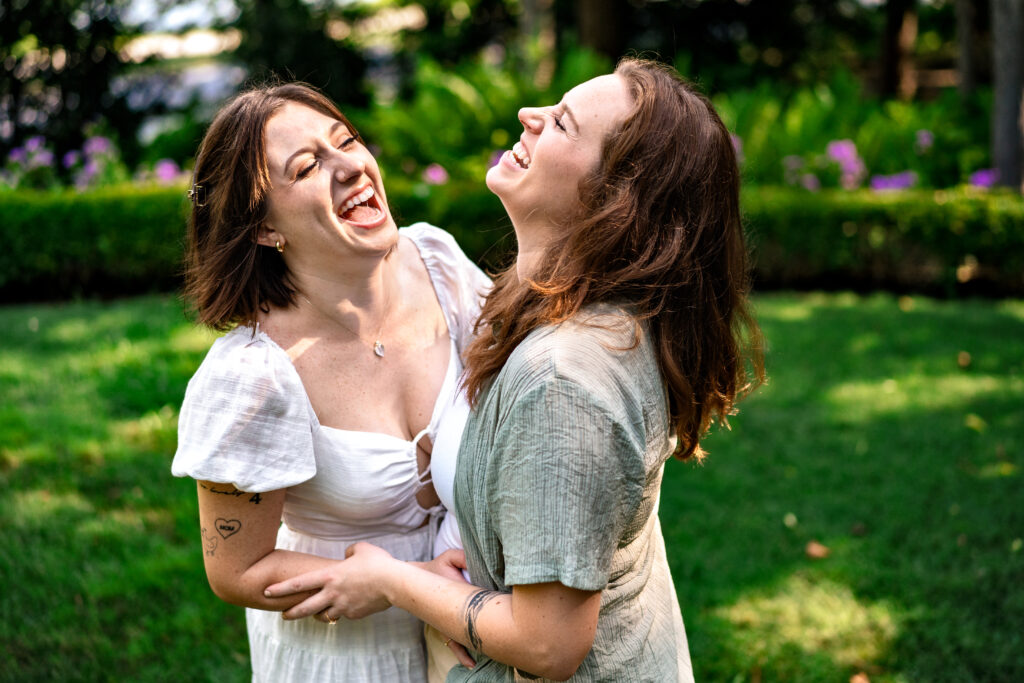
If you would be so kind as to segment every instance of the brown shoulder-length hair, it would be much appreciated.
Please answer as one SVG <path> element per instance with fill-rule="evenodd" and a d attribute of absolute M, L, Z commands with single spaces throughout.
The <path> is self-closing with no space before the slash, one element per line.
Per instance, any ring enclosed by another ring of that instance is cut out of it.
<path fill-rule="evenodd" d="M 296 82 L 255 87 L 240 94 L 223 106 L 209 127 L 199 147 L 194 169 L 193 204 L 188 224 L 185 263 L 185 297 L 194 309 L 199 322 L 218 330 L 226 330 L 238 324 L 254 324 L 260 310 L 267 311 L 269 305 L 284 307 L 292 303 L 295 290 L 284 262 L 277 250 L 257 245 L 258 232 L 267 217 L 267 195 L 271 187 L 266 152 L 266 123 L 287 102 L 296 102 L 344 123 L 355 137 L 358 132 L 330 99 L 312 86 Z"/>
<path fill-rule="evenodd" d="M 516 346 L 535 328 L 567 320 L 588 304 L 605 301 L 631 303 L 649 332 L 668 396 L 670 417 L 677 439 L 677 458 L 705 455 L 699 443 L 714 419 L 726 424 L 738 398 L 764 381 L 762 338 L 748 305 L 749 265 L 739 207 L 740 174 L 730 135 L 709 101 L 669 68 L 646 60 L 624 59 L 614 70 L 627 84 L 635 104 L 623 124 L 604 141 L 599 168 L 579 183 L 579 210 L 544 252 L 534 278 L 520 283 L 514 266 L 499 274 L 477 325 L 478 336 L 467 349 L 467 391 L 474 405 L 487 383 L 499 372 Z"/>

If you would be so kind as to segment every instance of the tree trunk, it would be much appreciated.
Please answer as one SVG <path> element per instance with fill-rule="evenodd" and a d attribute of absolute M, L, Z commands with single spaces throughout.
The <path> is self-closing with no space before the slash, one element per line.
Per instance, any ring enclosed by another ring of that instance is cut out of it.
<path fill-rule="evenodd" d="M 974 0 L 956 0 L 956 30 L 958 49 L 957 69 L 958 73 L 958 90 L 963 97 L 971 94 L 976 90 L 977 79 L 975 57 L 975 33 L 974 29 L 975 15 Z"/>
<path fill-rule="evenodd" d="M 580 44 L 605 55 L 616 61 L 622 56 L 626 46 L 625 41 L 626 33 L 623 29 L 624 21 L 627 17 L 628 5 L 624 0 L 576 0 L 577 20 Z"/>
<path fill-rule="evenodd" d="M 526 58 L 527 68 L 533 69 L 535 84 L 540 88 L 546 88 L 550 83 L 554 75 L 556 58 L 556 23 L 553 5 L 553 0 L 523 0 L 521 4 L 522 10 L 519 23 L 522 55 Z"/>
<path fill-rule="evenodd" d="M 993 162 L 999 174 L 999 184 L 1020 190 L 1024 155 L 1024 132 L 1021 127 L 1022 89 L 1024 85 L 1024 13 L 1024 0 L 993 0 L 991 5 L 992 11 L 994 92 L 994 105 L 992 147 Z"/>
<path fill-rule="evenodd" d="M 917 35 L 917 17 L 916 0 L 888 0 L 886 7 L 886 27 L 883 35 L 882 66 L 881 70 L 880 91 L 883 96 L 890 97 L 899 96 L 905 99 L 910 99 L 916 91 L 916 73 L 912 57 Z"/>

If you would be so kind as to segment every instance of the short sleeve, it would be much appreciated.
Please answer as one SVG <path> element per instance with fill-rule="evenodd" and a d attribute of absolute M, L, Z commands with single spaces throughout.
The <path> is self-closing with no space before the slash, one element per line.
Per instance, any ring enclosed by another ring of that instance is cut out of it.
<path fill-rule="evenodd" d="M 613 556 L 626 526 L 642 501 L 645 478 L 643 452 L 627 425 L 578 382 L 555 376 L 544 380 L 518 397 L 496 432 L 494 461 L 499 469 L 488 497 L 505 560 L 504 583 L 508 586 L 556 581 L 579 590 L 601 590 L 607 585 Z"/>
<path fill-rule="evenodd" d="M 484 299 L 492 286 L 491 280 L 473 261 L 468 258 L 450 233 L 424 222 L 418 222 L 402 230 L 417 246 L 430 275 L 458 350 L 461 355 L 472 339 L 474 327 L 481 310 Z"/>
<path fill-rule="evenodd" d="M 312 478 L 316 472 L 310 409 L 300 380 L 284 351 L 265 340 L 251 338 L 248 332 L 236 330 L 217 341 L 188 385 L 179 418 L 177 451 L 172 464 L 173 475 L 230 484 L 246 492 L 263 492 L 290 487 Z"/>

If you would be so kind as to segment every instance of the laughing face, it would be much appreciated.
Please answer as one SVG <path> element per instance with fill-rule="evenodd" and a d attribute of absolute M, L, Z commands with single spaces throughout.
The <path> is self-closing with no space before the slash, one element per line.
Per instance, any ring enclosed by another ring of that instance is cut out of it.
<path fill-rule="evenodd" d="M 622 124 L 632 108 L 632 100 L 625 81 L 618 75 L 610 74 L 587 81 L 568 91 L 558 105 L 540 108 L 522 108 L 518 114 L 524 129 L 519 141 L 487 173 L 487 185 L 502 201 L 518 232 L 536 229 L 546 230 L 562 225 L 575 208 L 580 180 L 598 168 L 603 144 L 607 136 Z"/>
<path fill-rule="evenodd" d="M 266 128 L 266 149 L 271 186 L 267 199 L 268 214 L 264 229 L 260 233 L 259 242 L 267 246 L 284 245 L 289 259 L 324 260 L 332 268 L 339 250 L 351 253 L 385 253 L 397 242 L 397 229 L 389 212 L 378 167 L 373 157 L 362 143 L 344 123 L 301 104 L 287 101 L 268 122 Z"/>

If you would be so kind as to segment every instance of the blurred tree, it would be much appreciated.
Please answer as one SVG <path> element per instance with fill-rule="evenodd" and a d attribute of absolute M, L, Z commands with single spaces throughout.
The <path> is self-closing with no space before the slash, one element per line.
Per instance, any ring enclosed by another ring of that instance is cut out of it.
<path fill-rule="evenodd" d="M 841 63 L 861 72 L 863 55 L 872 53 L 877 42 L 878 12 L 851 0 L 571 0 L 561 0 L 574 8 L 560 29 L 575 41 L 615 59 L 628 52 L 641 53 L 678 65 L 685 73 L 716 89 L 743 88 L 762 78 L 805 85 L 828 75 Z"/>
<path fill-rule="evenodd" d="M 60 155 L 81 145 L 84 126 L 102 119 L 117 131 L 122 141 L 122 150 L 130 159 L 135 151 L 134 133 L 143 115 L 128 108 L 123 94 L 113 95 L 110 85 L 123 68 L 117 52 L 117 40 L 126 29 L 120 20 L 129 0 L 3 0 L 0 4 L 0 67 L 4 71 L 0 83 L 0 151 L 5 159 L 8 151 L 31 136 L 44 135 Z"/>
<path fill-rule="evenodd" d="M 995 98 L 992 143 L 992 156 L 999 175 L 999 184 L 1021 190 L 1022 174 L 1022 160 L 1024 156 L 1024 132 L 1021 121 L 1022 93 L 1024 86 L 1024 0 L 991 0 L 993 40 L 993 67 Z"/>
<path fill-rule="evenodd" d="M 961 95 L 968 96 L 976 90 L 977 82 L 976 36 L 975 26 L 977 14 L 974 0 L 956 0 L 956 15 L 958 51 L 957 56 L 958 88 Z"/>
<path fill-rule="evenodd" d="M 623 27 L 629 25 L 630 5 L 626 0 L 575 0 L 575 13 L 579 44 L 615 60 L 622 56 L 629 42 L 630 37 Z"/>
<path fill-rule="evenodd" d="M 360 14 L 359 7 L 351 7 L 346 12 L 334 8 L 334 3 L 328 1 L 309 2 L 305 0 L 237 0 L 240 15 L 232 24 L 242 32 L 242 42 L 233 55 L 246 66 L 251 78 L 262 79 L 275 75 L 283 78 L 303 80 L 321 88 L 338 103 L 362 107 L 368 103 L 368 95 L 364 80 L 367 66 L 364 57 L 345 36 L 331 37 L 328 33 L 330 19 L 354 21 Z"/>
<path fill-rule="evenodd" d="M 913 58 L 918 22 L 916 0 L 888 0 L 885 9 L 885 26 L 883 37 L 880 85 L 880 94 L 886 97 L 899 97 L 903 99 L 911 99 L 916 91 L 916 71 Z"/>

